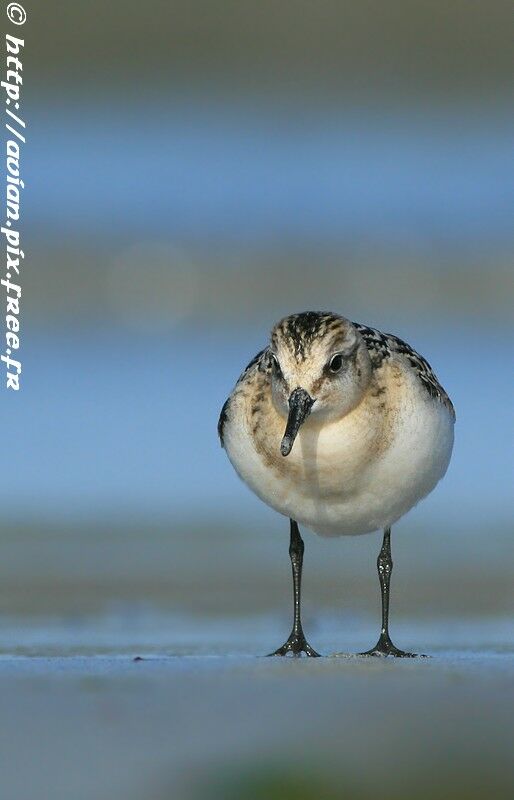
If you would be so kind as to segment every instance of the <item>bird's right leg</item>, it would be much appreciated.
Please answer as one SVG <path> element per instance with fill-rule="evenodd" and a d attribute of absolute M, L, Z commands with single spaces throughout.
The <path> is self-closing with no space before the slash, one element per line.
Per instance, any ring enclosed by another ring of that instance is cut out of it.
<path fill-rule="evenodd" d="M 390 537 L 391 531 L 389 527 L 384 530 L 383 544 L 378 557 L 377 562 L 378 573 L 381 591 L 382 615 L 382 623 L 380 635 L 377 644 L 371 649 L 365 652 L 358 654 L 362 656 L 388 656 L 404 658 L 412 658 L 417 657 L 417 654 L 409 652 L 403 651 L 396 647 L 391 640 L 389 632 L 389 610 L 390 588 L 390 579 L 393 566 Z"/>
<path fill-rule="evenodd" d="M 287 641 L 282 646 L 272 653 L 268 654 L 271 656 L 284 656 L 290 654 L 297 657 L 303 653 L 310 657 L 319 657 L 320 654 L 315 651 L 308 643 L 303 632 L 301 621 L 301 584 L 304 548 L 304 543 L 300 534 L 296 521 L 290 519 L 290 541 L 289 554 L 291 559 L 293 582 L 294 610 L 294 619 L 292 631 Z"/>

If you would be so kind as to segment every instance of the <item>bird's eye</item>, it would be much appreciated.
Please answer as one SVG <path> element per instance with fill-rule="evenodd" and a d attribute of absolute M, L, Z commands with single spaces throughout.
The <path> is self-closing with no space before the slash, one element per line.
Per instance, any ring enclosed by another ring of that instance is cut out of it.
<path fill-rule="evenodd" d="M 279 371 L 280 370 L 280 366 L 278 360 L 278 359 L 274 353 L 270 353 L 272 367 L 277 370 Z"/>
<path fill-rule="evenodd" d="M 343 358 L 341 354 L 335 354 L 331 359 L 329 363 L 329 368 L 330 372 L 335 374 L 339 372 L 343 365 Z"/>

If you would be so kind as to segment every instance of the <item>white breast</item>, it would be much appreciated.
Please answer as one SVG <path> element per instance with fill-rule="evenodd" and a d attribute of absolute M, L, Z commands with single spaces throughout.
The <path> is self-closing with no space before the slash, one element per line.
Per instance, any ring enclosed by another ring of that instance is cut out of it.
<path fill-rule="evenodd" d="M 281 456 L 279 450 L 282 420 L 275 426 L 270 424 L 269 433 L 277 454 L 273 463 L 256 450 L 241 400 L 232 409 L 225 432 L 225 448 L 234 467 L 240 476 L 263 501 L 283 515 L 291 517 L 322 536 L 354 535 L 371 532 L 391 525 L 431 491 L 446 472 L 453 447 L 453 420 L 448 408 L 411 384 L 394 414 L 386 446 L 378 441 L 369 413 L 352 414 L 335 423 L 319 428 L 312 422 L 302 428 L 291 453 L 286 459 Z"/>

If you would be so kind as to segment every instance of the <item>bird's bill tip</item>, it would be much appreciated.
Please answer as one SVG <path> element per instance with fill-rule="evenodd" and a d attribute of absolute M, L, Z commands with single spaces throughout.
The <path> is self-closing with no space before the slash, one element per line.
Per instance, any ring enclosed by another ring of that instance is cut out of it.
<path fill-rule="evenodd" d="M 280 449 L 282 456 L 287 457 L 290 453 L 292 448 L 293 442 L 292 438 L 289 436 L 284 436 L 281 442 Z"/>
<path fill-rule="evenodd" d="M 281 442 L 280 449 L 281 453 L 284 457 L 289 455 L 299 430 L 301 426 L 309 414 L 314 401 L 306 391 L 300 388 L 296 388 L 291 394 L 289 398 L 289 413 L 285 432 Z"/>

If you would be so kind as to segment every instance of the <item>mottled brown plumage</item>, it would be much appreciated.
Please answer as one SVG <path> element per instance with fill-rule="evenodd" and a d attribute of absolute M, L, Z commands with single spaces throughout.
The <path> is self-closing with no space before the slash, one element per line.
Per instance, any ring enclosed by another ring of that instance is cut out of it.
<path fill-rule="evenodd" d="M 316 654 L 305 639 L 301 625 L 299 593 L 303 544 L 298 528 L 299 522 L 322 536 L 356 535 L 384 529 L 384 539 L 378 562 L 382 599 L 382 630 L 377 646 L 366 654 L 403 656 L 412 655 L 397 649 L 390 640 L 388 630 L 389 577 L 392 566 L 390 547 L 390 526 L 432 490 L 448 468 L 453 445 L 454 410 L 451 401 L 426 360 L 401 339 L 329 312 L 308 312 L 286 316 L 272 330 L 269 346 L 260 352 L 245 369 L 223 407 L 217 429 L 231 463 L 245 483 L 267 504 L 290 519 L 295 608 L 293 631 L 285 644 L 275 654 Z"/>
<path fill-rule="evenodd" d="M 279 341 L 287 343 L 291 353 L 299 363 L 304 362 L 314 341 L 323 339 L 330 346 L 336 348 L 339 340 L 344 337 L 347 321 L 332 312 L 304 312 L 286 317 L 275 326 L 271 335 L 271 344 L 262 350 L 251 360 L 238 379 L 238 385 L 254 370 L 264 376 L 270 376 L 272 367 L 271 354 Z M 352 322 L 353 326 L 363 338 L 370 356 L 372 367 L 377 376 L 375 392 L 380 393 L 386 391 L 381 387 L 380 369 L 395 356 L 403 358 L 415 374 L 423 387 L 431 396 L 446 406 L 455 420 L 454 406 L 427 360 L 407 343 L 395 335 L 383 332 L 358 322 Z M 223 430 L 230 397 L 223 406 L 218 423 L 218 435 L 223 446 Z M 268 385 L 264 379 L 263 389 Z"/>

